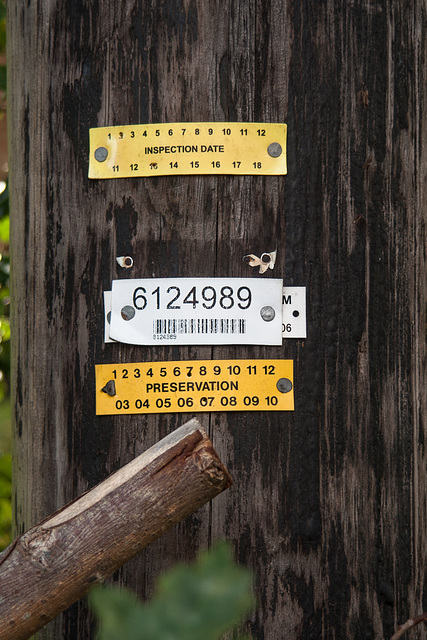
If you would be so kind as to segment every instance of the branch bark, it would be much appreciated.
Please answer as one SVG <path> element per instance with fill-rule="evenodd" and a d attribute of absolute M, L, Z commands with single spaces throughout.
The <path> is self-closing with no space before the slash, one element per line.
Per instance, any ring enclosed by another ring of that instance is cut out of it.
<path fill-rule="evenodd" d="M 0 555 L 0 640 L 24 640 L 85 594 L 96 583 L 102 582 L 118 568 L 172 526 L 231 485 L 231 478 L 215 452 L 210 441 L 197 420 L 192 419 L 100 484 L 21 536 Z"/>
<path fill-rule="evenodd" d="M 408 630 L 416 626 L 422 622 L 427 622 L 427 612 L 426 612 L 416 617 L 409 619 L 403 624 L 398 627 L 395 633 L 390 640 L 397 640 L 403 636 Z"/>

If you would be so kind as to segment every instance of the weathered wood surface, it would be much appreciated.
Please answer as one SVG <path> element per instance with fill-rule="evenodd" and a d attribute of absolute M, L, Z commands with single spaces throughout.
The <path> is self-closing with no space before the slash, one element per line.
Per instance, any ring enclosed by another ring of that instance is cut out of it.
<path fill-rule="evenodd" d="M 238 559 L 256 570 L 258 607 L 247 627 L 257 639 L 380 639 L 391 636 L 398 623 L 425 610 L 426 526 L 426 244 L 426 0 L 344 1 L 255 0 L 205 3 L 189 0 L 106 0 L 27 3 L 9 0 L 9 73 L 13 230 L 13 333 L 16 529 L 21 531 L 94 484 L 174 428 L 182 416 L 96 417 L 94 405 L 94 363 L 235 357 L 294 358 L 296 407 L 294 413 L 223 413 L 210 416 L 210 437 L 236 481 L 233 488 L 152 546 L 121 572 L 118 579 L 148 597 L 157 573 L 221 535 L 233 540 Z M 102 292 L 114 277 L 156 276 L 283 277 L 286 284 L 308 287 L 308 339 L 285 341 L 283 347 L 147 348 L 103 344 Z M 88 130 L 91 126 L 202 120 L 288 122 L 288 175 L 284 177 L 185 177 L 88 181 Z M 89 622 L 81 603 L 56 620 L 41 638 L 90 638 Z M 260 276 L 241 261 L 244 254 L 278 249 L 276 269 Z M 133 255 L 134 268 L 125 274 L 115 263 L 116 255 Z"/>
<path fill-rule="evenodd" d="M 212 444 L 198 421 L 192 419 L 78 499 L 18 538 L 0 556 L 0 640 L 25 640 L 81 597 L 96 583 L 102 582 L 121 566 L 167 530 L 231 485 L 231 478 L 213 449 Z"/>

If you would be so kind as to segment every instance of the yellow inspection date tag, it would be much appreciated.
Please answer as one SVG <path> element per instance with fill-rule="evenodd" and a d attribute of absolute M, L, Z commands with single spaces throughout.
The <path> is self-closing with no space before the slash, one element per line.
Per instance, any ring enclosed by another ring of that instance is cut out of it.
<path fill-rule="evenodd" d="M 263 175 L 278 175 L 287 173 L 286 156 L 286 139 L 287 129 L 286 124 L 202 122 L 195 123 L 143 124 L 96 128 L 90 129 L 90 145 L 89 178 L 104 179 L 126 177 L 150 177 L 162 175 L 214 174 Z"/>
<path fill-rule="evenodd" d="M 151 413 L 242 411 L 285 411 L 294 409 L 293 376 L 293 360 L 201 360 L 199 361 L 182 361 L 122 364 L 96 365 L 96 415 Z"/>

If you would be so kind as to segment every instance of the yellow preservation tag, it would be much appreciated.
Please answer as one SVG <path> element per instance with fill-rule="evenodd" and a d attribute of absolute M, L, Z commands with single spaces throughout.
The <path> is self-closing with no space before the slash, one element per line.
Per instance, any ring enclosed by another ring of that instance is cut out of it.
<path fill-rule="evenodd" d="M 242 411 L 282 411 L 294 409 L 293 377 L 293 360 L 201 360 L 123 364 L 96 365 L 96 415 L 151 413 Z"/>
<path fill-rule="evenodd" d="M 287 128 L 285 124 L 249 123 L 208 123 L 178 123 L 114 126 L 90 129 L 90 145 L 89 178 L 105 179 L 123 177 L 149 177 L 161 175 L 202 174 L 273 175 L 286 174 L 286 138 Z"/>

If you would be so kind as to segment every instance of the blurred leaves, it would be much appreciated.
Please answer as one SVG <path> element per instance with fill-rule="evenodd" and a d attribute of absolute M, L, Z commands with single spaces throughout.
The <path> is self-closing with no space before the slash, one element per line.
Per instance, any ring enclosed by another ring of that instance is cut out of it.
<path fill-rule="evenodd" d="M 9 217 L 10 216 L 6 215 L 4 217 L 0 218 L 0 242 L 3 249 L 7 247 L 8 250 L 9 242 L 9 230 L 10 224 Z M 7 274 L 8 272 L 10 270 L 7 270 Z"/>
<path fill-rule="evenodd" d="M 7 182 L 5 186 L 5 187 L 0 193 L 0 218 L 4 217 L 4 216 L 9 214 L 9 190 Z"/>
<path fill-rule="evenodd" d="M 90 603 L 99 621 L 98 640 L 187 640 L 217 640 L 225 633 L 241 621 L 242 616 L 249 613 L 254 603 L 251 593 L 251 575 L 248 570 L 238 566 L 233 560 L 230 547 L 226 542 L 220 542 L 210 551 L 201 553 L 194 565 L 180 565 L 174 568 L 159 580 L 155 596 L 150 603 L 139 602 L 133 593 L 127 590 L 109 587 L 98 587 L 89 595 Z"/>
<path fill-rule="evenodd" d="M 9 283 L 10 272 L 9 249 L 9 192 L 7 183 L 0 195 L 0 402 L 9 392 L 10 370 L 10 327 L 9 316 L 10 298 Z"/>
<path fill-rule="evenodd" d="M 0 183 L 0 332 L 0 401 L 4 400 L 9 394 L 10 366 L 10 330 L 9 311 L 10 303 L 9 280 L 10 271 L 9 250 L 9 192 L 7 183 Z M 9 403 L 2 404 L 0 431 L 0 551 L 11 543 L 11 531 L 12 517 L 11 500 L 12 482 L 11 475 L 12 463 L 10 454 L 3 454 L 1 448 L 5 445 L 4 441 L 9 440 L 10 420 L 5 420 L 4 411 L 5 407 L 9 408 Z M 0 0 L 0 56 L 5 55 L 6 41 L 6 8 L 4 0 Z M 0 91 L 6 92 L 6 66 L 0 64 Z M 7 449 L 11 446 L 8 444 Z"/>
<path fill-rule="evenodd" d="M 6 65 L 0 65 L 0 89 L 4 92 L 6 92 L 7 86 L 7 69 Z"/>
<path fill-rule="evenodd" d="M 12 520 L 11 500 L 12 484 L 12 467 L 11 454 L 0 455 L 0 551 L 10 544 L 11 540 L 11 533 L 10 535 Z"/>
<path fill-rule="evenodd" d="M 0 335 L 0 401 L 4 400 L 9 394 L 10 362 L 10 334 L 9 311 L 10 302 L 9 283 L 9 192 L 7 184 L 0 183 Z M 1 410 L 0 439 L 0 551 L 11 543 L 11 524 L 12 520 L 11 503 L 11 470 L 12 466 L 11 455 L 3 453 L 1 449 L 5 441 L 9 442 L 10 421 L 4 419 L 4 408 L 9 415 L 9 403 L 4 403 Z M 5 63 L 6 43 L 6 0 L 0 0 L 0 118 L 4 116 L 6 84 L 6 67 Z"/>

